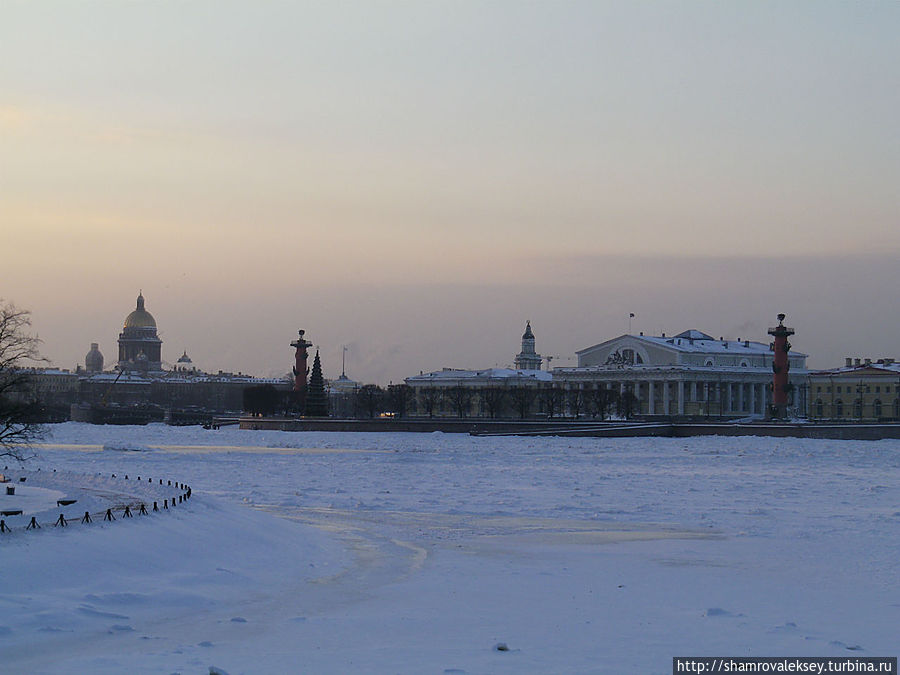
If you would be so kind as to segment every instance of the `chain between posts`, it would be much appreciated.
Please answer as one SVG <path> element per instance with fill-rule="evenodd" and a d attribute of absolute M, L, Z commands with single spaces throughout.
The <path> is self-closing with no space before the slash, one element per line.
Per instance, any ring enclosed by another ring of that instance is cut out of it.
<path fill-rule="evenodd" d="M 170 509 L 170 505 L 174 509 L 177 503 L 182 504 L 192 497 L 192 489 L 189 485 L 175 481 L 168 480 L 166 487 L 174 487 L 179 490 L 180 494 L 164 499 L 162 509 L 158 505 L 158 500 L 152 502 L 152 510 L 148 508 L 147 503 L 138 499 L 134 499 L 128 502 L 110 507 L 105 510 L 92 513 L 86 510 L 80 519 L 60 513 L 55 521 L 39 523 L 34 515 L 24 528 L 11 526 L 6 523 L 6 517 L 20 515 L 22 513 L 8 513 L 4 512 L 0 518 L 0 534 L 11 533 L 17 530 L 37 530 L 45 527 L 66 527 L 79 524 L 86 525 L 91 524 L 99 517 L 102 522 L 111 522 L 117 520 L 115 513 L 120 513 L 120 518 L 133 518 L 135 509 L 139 516 L 146 516 L 152 513 Z M 57 505 L 68 505 L 75 502 L 61 503 L 69 500 L 58 500 Z M 147 483 L 153 484 L 153 478 L 146 478 Z M 158 479 L 158 484 L 163 487 L 163 479 Z M 20 478 L 17 484 L 24 482 L 26 478 Z M 111 478 L 116 478 L 116 474 L 111 474 Z M 123 479 L 128 480 L 127 473 Z M 4 466 L 5 472 L 9 468 Z"/>

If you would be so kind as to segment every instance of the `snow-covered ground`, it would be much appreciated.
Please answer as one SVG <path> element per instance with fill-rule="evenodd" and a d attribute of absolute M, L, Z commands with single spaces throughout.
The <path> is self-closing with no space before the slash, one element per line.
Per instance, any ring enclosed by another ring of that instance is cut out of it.
<path fill-rule="evenodd" d="M 79 498 L 74 514 L 131 496 L 145 501 L 161 493 L 158 478 L 191 484 L 194 496 L 176 509 L 127 520 L 0 535 L 0 671 L 28 673 L 207 673 L 210 665 L 228 673 L 670 673 L 673 655 L 895 656 L 900 650 L 900 441 L 860 442 L 759 438 L 622 439 L 482 438 L 445 434 L 292 433 L 164 427 L 100 427 L 70 423 L 56 426 L 29 466 L 28 486 L 57 470 L 39 522 L 55 521 L 57 492 Z"/>

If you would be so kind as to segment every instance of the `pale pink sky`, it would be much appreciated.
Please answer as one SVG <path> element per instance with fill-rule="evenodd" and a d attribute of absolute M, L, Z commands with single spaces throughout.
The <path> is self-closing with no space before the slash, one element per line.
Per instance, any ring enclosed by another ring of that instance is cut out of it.
<path fill-rule="evenodd" d="M 900 246 L 900 145 L 899 4 L 886 2 L 646 2 L 425 2 L 196 2 L 5 2 L 0 34 L 0 213 L 5 251 L 0 296 L 32 310 L 47 355 L 60 367 L 75 367 L 95 340 L 111 364 L 121 324 L 141 287 L 162 332 L 164 359 L 173 363 L 185 348 L 201 367 L 275 374 L 290 369 L 290 341 L 301 326 L 322 349 L 327 377 L 339 374 L 341 345 L 348 345 L 348 375 L 382 383 L 443 366 L 484 367 L 511 363 L 526 319 L 532 319 L 541 352 L 563 356 L 626 331 L 628 312 L 635 312 L 634 330 L 675 332 L 692 327 L 717 335 L 765 340 L 765 327 L 782 310 L 797 329 L 796 345 L 821 367 L 837 364 L 846 355 L 898 357 L 897 257 Z"/>

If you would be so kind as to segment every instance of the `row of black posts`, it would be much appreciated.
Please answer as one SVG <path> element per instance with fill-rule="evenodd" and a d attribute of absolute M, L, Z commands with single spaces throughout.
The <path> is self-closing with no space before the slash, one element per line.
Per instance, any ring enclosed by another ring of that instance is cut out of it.
<path fill-rule="evenodd" d="M 176 482 L 174 486 L 184 492 L 177 497 L 177 503 L 181 504 L 191 497 L 192 491 L 191 486 Z M 176 497 L 164 499 L 162 509 L 158 505 L 157 501 L 153 501 L 152 512 L 157 512 L 164 510 L 168 510 L 170 501 L 173 509 L 176 505 Z M 53 525 L 57 527 L 66 527 L 70 523 L 61 512 Z M 41 529 L 41 525 L 37 523 L 36 517 L 32 516 L 30 521 L 25 530 L 32 530 Z M 106 522 L 116 521 L 112 508 L 108 508 L 102 520 Z M 89 524 L 93 522 L 90 512 L 86 511 L 80 520 L 81 524 Z M 0 519 L 0 533 L 8 533 L 14 530 L 5 524 L 5 519 Z M 122 514 L 123 518 L 133 518 L 130 506 L 126 504 Z M 149 513 L 144 503 L 140 503 L 138 514 L 145 515 Z M 172 486 L 172 480 L 167 480 L 167 486 Z M 126 474 L 123 479 L 128 480 L 130 476 Z M 163 479 L 159 479 L 159 484 L 163 486 Z M 148 477 L 147 482 L 152 483 L 152 479 Z M 114 479 L 117 474 L 111 474 Z M 139 475 L 136 480 L 141 480 Z"/>

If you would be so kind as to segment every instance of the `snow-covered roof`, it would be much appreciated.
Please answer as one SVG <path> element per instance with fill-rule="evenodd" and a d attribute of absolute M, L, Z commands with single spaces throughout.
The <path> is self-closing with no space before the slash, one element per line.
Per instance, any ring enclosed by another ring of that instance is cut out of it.
<path fill-rule="evenodd" d="M 519 370 L 504 368 L 494 368 L 475 370 L 445 368 L 439 371 L 430 372 L 406 378 L 407 382 L 451 381 L 481 379 L 498 379 L 502 380 L 519 379 L 533 379 L 541 381 L 551 381 L 553 376 L 550 372 L 539 370 Z"/>
<path fill-rule="evenodd" d="M 695 329 L 691 329 L 674 336 L 651 336 L 626 334 L 614 339 L 630 338 L 667 349 L 687 353 L 718 354 L 766 354 L 770 352 L 769 344 L 748 340 L 716 339 Z M 575 352 L 580 355 L 613 341 L 609 340 Z M 804 357 L 809 355 L 791 350 L 791 356 Z"/>
<path fill-rule="evenodd" d="M 858 365 L 847 366 L 831 369 L 811 371 L 810 375 L 815 376 L 830 375 L 830 376 L 861 375 L 888 376 L 900 376 L 900 364 L 891 360 L 890 363 L 880 362 L 862 363 Z"/>
<path fill-rule="evenodd" d="M 126 383 L 138 384 L 164 381 L 169 383 L 178 382 L 186 383 L 207 382 L 236 382 L 252 384 L 279 384 L 286 381 L 281 378 L 263 378 L 244 374 L 222 373 L 213 374 L 201 373 L 188 373 L 165 371 L 152 371 L 148 373 L 127 372 L 120 374 L 114 370 L 100 373 L 90 374 L 83 378 L 95 382 L 107 382 L 111 383 L 117 380 L 119 384 Z"/>
<path fill-rule="evenodd" d="M 744 373 L 763 373 L 771 376 L 772 370 L 769 364 L 763 367 L 728 365 L 715 365 L 711 366 L 688 364 L 657 365 L 651 364 L 627 364 L 627 370 L 631 372 L 686 372 L 731 373 L 739 374 Z M 609 372 L 613 370 L 622 370 L 623 368 L 612 369 L 606 365 L 593 365 L 589 366 L 563 367 L 554 368 L 552 372 L 559 376 L 570 374 L 581 374 L 591 372 Z M 791 376 L 809 374 L 807 369 L 791 366 L 790 372 Z"/>

